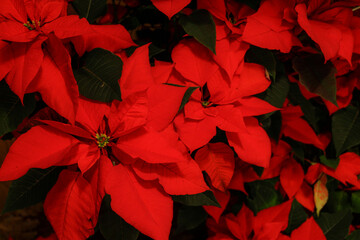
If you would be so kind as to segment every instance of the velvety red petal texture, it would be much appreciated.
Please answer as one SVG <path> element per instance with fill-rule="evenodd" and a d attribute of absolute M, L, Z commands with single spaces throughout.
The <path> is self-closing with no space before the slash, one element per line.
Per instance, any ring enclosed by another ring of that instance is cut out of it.
<path fill-rule="evenodd" d="M 75 115 L 77 110 L 79 93 L 77 84 L 72 71 L 70 57 L 66 49 L 58 38 L 50 34 L 47 44 L 47 50 L 45 53 L 42 65 L 38 74 L 29 86 L 28 92 L 40 92 L 45 103 L 71 122 L 71 123 L 75 123 Z"/>
<path fill-rule="evenodd" d="M 269 0 L 263 2 L 257 12 L 247 18 L 247 23 L 244 30 L 243 35 L 243 40 L 253 45 L 263 48 L 278 50 L 284 53 L 290 52 L 292 46 L 301 46 L 301 43 L 291 31 L 292 26 L 287 24 L 282 24 L 283 18 L 284 10 L 288 3 L 288 1 L 284 0 Z"/>
<path fill-rule="evenodd" d="M 179 87 L 168 85 L 162 84 L 158 84 L 153 86 L 148 89 L 147 93 L 149 100 L 149 113 L 147 121 L 148 126 L 150 126 L 156 130 L 160 131 L 167 127 L 171 123 L 178 111 L 185 93 L 189 87 Z"/>
<path fill-rule="evenodd" d="M 163 188 L 164 188 L 165 192 L 171 195 L 188 195 L 197 194 L 209 190 L 203 178 L 201 170 L 194 160 L 190 159 L 190 160 L 182 162 L 177 163 L 151 164 L 141 161 L 136 162 L 133 167 L 138 176 L 146 180 L 153 180 L 158 179 Z"/>
<path fill-rule="evenodd" d="M 193 83 L 197 86 L 203 86 L 210 77 L 217 71 L 218 67 L 212 59 L 212 53 L 205 47 L 199 43 L 192 39 L 185 39 L 178 44 L 172 51 L 172 58 L 175 64 L 175 68 L 180 74 Z"/>
<path fill-rule="evenodd" d="M 316 222 L 313 217 L 311 217 L 308 219 L 299 227 L 293 230 L 291 234 L 291 240 L 300 240 L 309 239 L 326 240 L 326 238 L 322 230 Z"/>
<path fill-rule="evenodd" d="M 47 34 L 54 33 L 56 37 L 60 39 L 64 39 L 79 36 L 91 32 L 91 29 L 89 24 L 85 18 L 80 19 L 79 16 L 75 15 L 69 15 L 71 16 L 66 16 L 58 18 L 51 22 L 44 25 L 41 29 Z"/>
<path fill-rule="evenodd" d="M 357 177 L 360 173 L 360 156 L 355 153 L 351 152 L 347 152 L 339 156 L 340 160 L 338 165 L 335 171 L 333 169 L 323 166 L 322 167 L 322 171 L 328 175 L 332 176 L 340 181 L 345 184 L 349 183 L 355 186 L 360 187 L 360 183 Z"/>
<path fill-rule="evenodd" d="M 260 93 L 264 91 L 270 86 L 271 82 L 270 80 L 266 78 L 265 72 L 265 68 L 262 66 L 258 64 L 250 63 L 244 63 L 242 70 L 238 73 L 239 75 L 233 78 L 232 87 L 234 87 L 234 89 L 238 90 L 241 97 L 254 95 Z M 251 79 L 251 81 L 248 80 Z"/>
<path fill-rule="evenodd" d="M 95 48 L 102 48 L 114 52 L 118 50 L 127 48 L 136 45 L 132 40 L 130 35 L 128 31 L 121 25 L 90 25 L 90 30 L 80 36 L 71 39 L 78 54 L 81 55 L 94 49 Z"/>
<path fill-rule="evenodd" d="M 234 148 L 240 159 L 244 161 L 258 166 L 265 167 L 265 168 L 269 166 L 270 159 L 271 155 L 271 145 L 270 140 L 267 134 L 263 128 L 258 124 L 258 120 L 255 118 L 249 117 L 244 118 L 246 129 L 242 132 L 231 133 L 229 132 L 226 133 L 229 143 Z M 259 148 L 262 151 L 258 151 Z"/>
<path fill-rule="evenodd" d="M 75 172 L 67 170 L 63 170 L 60 174 L 57 182 L 47 195 L 44 204 L 44 211 L 56 234 L 59 240 L 82 239 L 86 239 L 94 233 L 95 224 L 93 224 L 94 219 L 94 204 L 91 186 L 83 177 L 80 172 Z"/>
<path fill-rule="evenodd" d="M 221 191 L 225 192 L 232 178 L 234 172 L 235 164 L 234 154 L 230 147 L 223 143 L 210 143 L 205 146 L 197 151 L 195 155 L 195 161 L 200 165 L 201 170 L 206 171 L 210 178 L 212 183 L 213 187 Z"/>
<path fill-rule="evenodd" d="M 181 139 L 184 143 L 190 150 L 191 152 L 198 148 L 202 147 L 210 141 L 212 137 L 216 136 L 216 123 L 213 117 L 207 117 L 200 121 L 196 120 L 186 119 L 182 113 L 181 113 L 175 118 L 174 123 L 177 131 Z"/>
<path fill-rule="evenodd" d="M 313 212 L 315 207 L 313 190 L 312 187 L 305 182 L 303 182 L 301 187 L 297 193 L 296 192 L 295 198 L 299 203 L 310 211 Z"/>
<path fill-rule="evenodd" d="M 300 188 L 303 182 L 304 178 L 304 171 L 302 167 L 297 161 L 292 158 L 286 160 L 280 172 L 280 182 L 283 187 L 289 198 L 292 198 Z"/>
<path fill-rule="evenodd" d="M 0 8 L 0 16 L 7 19 L 11 19 L 11 20 L 25 23 L 27 20 L 26 10 L 24 5 L 23 0 L 3 0 L 1 5 Z"/>
<path fill-rule="evenodd" d="M 120 164 L 120 165 L 115 166 L 108 176 L 105 188 L 106 192 L 111 195 L 111 208 L 127 222 L 146 235 L 157 240 L 167 240 L 169 236 L 173 214 L 173 203 L 171 197 L 165 194 L 154 181 L 144 181 L 135 176 L 132 170 Z"/>
<path fill-rule="evenodd" d="M 139 158 L 149 163 L 172 163 L 184 161 L 188 160 L 187 155 L 177 148 L 164 136 L 160 133 L 151 129 L 141 128 L 140 129 L 119 138 L 115 146 L 129 155 L 133 158 Z"/>
<path fill-rule="evenodd" d="M 190 0 L 151 0 L 155 7 L 157 8 L 166 15 L 167 15 L 169 19 L 174 15 L 180 11 L 185 7 L 192 1 Z"/>
<path fill-rule="evenodd" d="M 146 90 L 155 83 L 151 73 L 151 68 L 149 60 L 149 44 L 139 47 L 135 51 L 124 63 L 122 74 L 119 83 L 123 99 L 124 99 L 134 93 L 139 92 Z"/>
<path fill-rule="evenodd" d="M 245 97 L 247 98 L 242 98 L 239 102 L 241 106 L 241 110 L 243 114 L 244 117 L 253 116 L 257 116 L 275 111 L 280 109 L 273 106 L 267 102 L 256 97 Z"/>
<path fill-rule="evenodd" d="M 44 55 L 41 45 L 45 40 L 45 38 L 39 38 L 38 41 L 30 43 L 12 43 L 11 46 L 13 54 L 14 60 L 14 66 L 8 75 L 7 74 L 6 80 L 12 91 L 22 100 L 25 93 L 28 92 L 27 89 L 29 85 L 34 79 L 43 63 L 43 59 Z"/>
<path fill-rule="evenodd" d="M 253 228 L 254 215 L 252 211 L 245 205 L 244 204 L 236 217 L 233 215 L 228 215 L 225 219 L 227 225 L 232 234 L 238 238 L 240 240 L 248 240 L 250 235 Z"/>
<path fill-rule="evenodd" d="M 222 192 L 215 189 L 216 190 L 213 190 L 214 195 L 221 207 L 213 206 L 203 206 L 203 207 L 208 214 L 217 222 L 219 222 L 220 217 L 225 210 L 230 199 L 230 193 L 228 192 Z"/>
<path fill-rule="evenodd" d="M 108 115 L 110 111 L 110 107 L 106 104 L 98 102 L 93 100 L 81 98 L 78 99 L 79 103 L 75 120 L 83 127 L 93 136 L 94 136 L 96 131 L 98 131 L 100 126 L 103 121 L 105 115 Z"/>
<path fill-rule="evenodd" d="M 144 92 L 140 94 L 136 94 L 132 95 L 121 102 L 117 101 L 113 101 L 108 118 L 108 122 L 112 137 L 115 138 L 126 134 L 137 129 L 145 124 L 148 114 L 148 99 Z"/>
<path fill-rule="evenodd" d="M 64 133 L 49 126 L 37 126 L 30 129 L 27 133 L 20 136 L 11 147 L 0 169 L 0 181 L 6 181 L 16 179 L 22 176 L 31 168 L 42 168 L 44 169 L 53 166 L 76 164 L 75 163 L 74 159 L 68 158 L 71 151 L 79 142 L 76 138 Z"/>
<path fill-rule="evenodd" d="M 272 237 L 277 236 L 279 235 L 280 231 L 282 231 L 286 229 L 288 225 L 288 219 L 292 203 L 291 199 L 279 205 L 265 209 L 259 212 L 256 216 L 254 220 L 254 228 L 255 234 L 261 234 L 265 235 L 270 233 Z M 271 231 L 271 227 L 274 227 L 273 232 Z M 271 239 L 277 239 L 275 238 L 268 238 Z M 263 238 L 258 238 L 259 240 Z"/>

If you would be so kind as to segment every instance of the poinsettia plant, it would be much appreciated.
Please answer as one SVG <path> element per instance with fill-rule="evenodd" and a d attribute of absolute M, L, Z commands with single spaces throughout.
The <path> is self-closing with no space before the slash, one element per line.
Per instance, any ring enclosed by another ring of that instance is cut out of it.
<path fill-rule="evenodd" d="M 11 145 L 0 168 L 0 181 L 12 181 L 2 214 L 42 202 L 45 215 L 52 228 L 45 233 L 38 234 L 37 239 L 155 239 L 272 240 L 325 239 L 360 239 L 360 80 L 360 0 L 213 0 L 5 0 L 0 7 L 0 144 L 11 139 Z"/>

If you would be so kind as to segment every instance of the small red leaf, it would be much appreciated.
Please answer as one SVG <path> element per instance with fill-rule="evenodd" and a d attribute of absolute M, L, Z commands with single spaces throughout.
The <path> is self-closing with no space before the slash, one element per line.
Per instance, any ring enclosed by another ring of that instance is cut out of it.
<path fill-rule="evenodd" d="M 235 164 L 234 154 L 230 147 L 223 143 L 210 143 L 205 146 L 197 151 L 195 155 L 195 159 L 200 166 L 201 170 L 206 171 L 209 176 L 211 180 L 212 185 L 217 189 L 221 191 L 225 192 L 230 182 L 234 172 Z"/>
<path fill-rule="evenodd" d="M 326 238 L 322 230 L 316 222 L 313 217 L 311 217 L 299 227 L 298 228 L 293 230 L 291 234 L 291 240 L 298 240 L 311 239 L 322 240 L 326 240 Z"/>
<path fill-rule="evenodd" d="M 292 158 L 291 158 L 286 161 L 285 162 L 280 172 L 280 182 L 283 187 L 289 198 L 291 198 L 294 196 L 301 186 L 304 179 L 304 172 L 302 167 L 297 161 Z"/>
<path fill-rule="evenodd" d="M 192 0 L 151 0 L 155 7 L 157 8 L 166 15 L 167 15 L 169 19 L 174 15 L 180 11 L 188 5 L 191 1 Z"/>

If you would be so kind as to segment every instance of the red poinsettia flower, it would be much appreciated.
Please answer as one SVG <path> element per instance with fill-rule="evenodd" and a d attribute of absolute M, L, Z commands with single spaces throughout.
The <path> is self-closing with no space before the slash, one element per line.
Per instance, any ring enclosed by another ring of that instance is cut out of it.
<path fill-rule="evenodd" d="M 167 239 L 170 231 L 172 216 L 172 201 L 169 194 L 174 195 L 196 194 L 207 190 L 201 170 L 184 149 L 179 141 L 176 133 L 170 127 L 160 133 L 145 125 L 148 111 L 148 101 L 145 93 L 131 95 L 122 102 L 115 102 L 110 106 L 103 104 L 80 100 L 75 125 L 48 120 L 42 120 L 46 125 L 35 126 L 26 133 L 20 136 L 12 146 L 0 170 L 0 180 L 16 179 L 26 173 L 29 168 L 44 168 L 61 165 L 73 165 L 79 168 L 80 172 L 69 169 L 62 172 L 57 183 L 49 193 L 45 202 L 45 211 L 59 239 L 76 236 L 81 239 L 90 235 L 96 224 L 101 201 L 105 193 L 111 196 L 111 206 L 115 212 L 140 231 L 155 239 Z"/>
<path fill-rule="evenodd" d="M 264 114 L 273 111 L 278 110 L 263 100 L 251 96 L 264 91 L 270 85 L 270 81 L 265 77 L 265 68 L 259 65 L 244 62 L 243 58 L 238 58 L 236 62 L 232 62 L 229 69 L 234 68 L 235 70 L 229 70 L 227 76 L 224 70 L 219 68 L 214 60 L 209 57 L 203 58 L 197 57 L 198 53 L 202 56 L 207 56 L 208 51 L 193 41 L 188 41 L 184 41 L 173 50 L 173 58 L 177 72 L 174 72 L 170 81 L 172 83 L 201 86 L 192 95 L 189 101 L 184 107 L 184 111 L 177 116 L 174 121 L 176 129 L 185 145 L 192 151 L 207 144 L 216 133 L 216 126 L 226 132 L 230 145 L 234 147 L 236 152 L 241 159 L 247 162 L 264 167 L 267 166 L 270 159 L 270 142 L 269 138 L 258 122 L 253 116 Z M 196 74 L 191 75 L 188 67 L 190 63 L 188 59 L 192 59 L 197 64 L 192 64 L 191 70 L 195 70 Z M 243 52 L 242 48 L 228 48 L 229 54 L 233 51 L 239 52 Z M 260 153 L 254 149 L 263 148 L 264 150 Z M 187 63 L 182 59 L 187 59 L 188 63 Z M 230 73 L 234 71 L 233 75 Z"/>
<path fill-rule="evenodd" d="M 288 201 L 279 205 L 259 211 L 255 217 L 253 213 L 245 204 L 237 215 L 229 214 L 221 218 L 219 224 L 215 224 L 212 220 L 208 220 L 207 224 L 213 236 L 208 239 L 215 240 L 231 239 L 248 240 L 248 239 L 257 240 L 266 239 L 279 240 L 281 236 L 280 232 L 286 229 L 288 225 L 288 219 L 292 201 Z"/>
<path fill-rule="evenodd" d="M 90 26 L 85 18 L 81 19 L 76 15 L 66 16 L 68 1 L 62 0 L 5 0 L 0 8 L 0 39 L 9 43 L 1 45 L 1 61 L 0 78 L 6 75 L 6 80 L 12 91 L 22 99 L 25 93 L 39 92 L 47 105 L 54 109 L 61 115 L 74 122 L 77 105 L 77 99 L 79 95 L 77 84 L 73 75 L 70 56 L 68 52 L 66 42 L 72 40 L 77 51 L 81 54 L 96 47 L 101 47 L 113 51 L 134 45 L 129 35 L 124 28 L 118 25 L 110 26 Z M 9 63 L 11 60 L 14 64 Z"/>

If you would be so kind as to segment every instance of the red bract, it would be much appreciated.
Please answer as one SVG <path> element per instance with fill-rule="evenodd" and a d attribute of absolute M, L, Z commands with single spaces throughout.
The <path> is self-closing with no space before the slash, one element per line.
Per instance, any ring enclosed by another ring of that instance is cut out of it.
<path fill-rule="evenodd" d="M 191 1 L 192 0 L 151 0 L 155 7 L 168 16 L 168 18 L 170 18 L 177 13 L 187 6 Z"/>
<path fill-rule="evenodd" d="M 211 58 L 209 52 L 202 48 L 195 48 L 197 43 L 189 41 L 184 41 L 173 52 L 175 68 L 183 77 L 173 74 L 173 79 L 170 79 L 172 83 L 184 83 L 191 86 L 194 83 L 201 88 L 193 93 L 189 101 L 184 108 L 184 112 L 179 114 L 174 121 L 176 129 L 185 145 L 192 151 L 207 144 L 216 133 L 216 127 L 226 131 L 230 146 L 234 147 L 236 152 L 240 158 L 247 162 L 261 166 L 267 166 L 270 158 L 270 141 L 265 131 L 259 126 L 257 120 L 251 116 L 264 114 L 277 109 L 264 101 L 250 96 L 264 91 L 270 85 L 270 81 L 265 77 L 265 71 L 263 67 L 259 65 L 250 63 L 245 63 L 242 55 L 232 62 L 229 62 L 228 75 L 220 68 L 218 68 Z M 195 68 L 197 72 L 193 78 L 187 67 L 189 64 L 184 62 L 179 55 L 180 49 L 184 49 L 188 56 L 192 56 L 192 59 L 197 59 L 195 53 L 199 51 L 203 54 L 207 54 L 206 58 L 196 60 L 197 64 Z M 226 48 L 228 54 L 244 52 L 242 48 Z M 261 153 L 253 149 L 260 148 L 265 149 Z M 209 79 L 208 72 L 214 72 Z M 251 75 L 252 81 L 247 81 Z M 179 66 L 176 62 L 180 62 Z"/>
<path fill-rule="evenodd" d="M 106 191 L 112 198 L 111 207 L 127 221 L 145 234 L 157 239 L 167 239 L 170 230 L 172 215 L 172 200 L 168 194 L 176 195 L 193 194 L 203 192 L 208 189 L 203 179 L 201 170 L 186 152 L 180 150 L 177 135 L 171 134 L 171 129 L 164 132 L 157 132 L 145 126 L 148 109 L 147 104 L 147 99 L 143 93 L 127 97 L 123 102 L 113 102 L 111 109 L 108 105 L 81 100 L 76 120 L 76 126 L 48 120 L 42 121 L 49 126 L 36 126 L 17 140 L 10 151 L 0 171 L 0 180 L 7 180 L 22 176 L 30 167 L 45 168 L 55 165 L 68 165 L 77 164 L 83 176 L 76 173 L 62 174 L 54 188 L 60 191 L 51 191 L 48 196 L 51 199 L 59 198 L 65 204 L 61 211 L 57 205 L 45 204 L 46 210 L 57 234 L 60 239 L 67 239 L 69 233 L 73 236 L 90 235 L 91 231 L 83 225 L 81 229 L 74 223 L 78 218 L 69 221 L 70 216 L 76 212 L 80 211 L 91 212 L 91 222 L 95 227 L 101 200 Z M 92 210 L 84 207 L 89 203 L 68 196 L 78 196 L 74 188 L 69 185 L 81 186 L 86 193 L 93 198 Z M 29 146 L 34 143 L 33 139 L 37 139 L 38 150 Z M 65 231 L 63 226 L 72 226 L 72 231 Z M 72 200 L 78 202 L 74 208 L 70 208 Z M 26 155 L 27 161 L 23 162 L 21 157 Z M 52 213 L 60 210 L 62 215 Z M 81 217 L 88 216 L 82 212 Z"/>
<path fill-rule="evenodd" d="M 46 0 L 36 1 L 6 0 L 0 9 L 0 39 L 10 42 L 9 47 L 13 53 L 14 65 L 6 77 L 6 80 L 13 92 L 22 99 L 24 94 L 37 91 L 41 93 L 46 103 L 72 122 L 74 121 L 77 104 L 78 91 L 76 82 L 73 75 L 70 63 L 70 57 L 65 47 L 60 40 L 81 35 L 89 30 L 89 25 L 85 19 L 81 19 L 77 16 L 66 16 L 67 1 L 61 0 L 52 1 Z"/>

